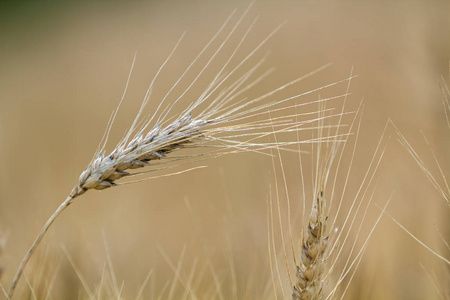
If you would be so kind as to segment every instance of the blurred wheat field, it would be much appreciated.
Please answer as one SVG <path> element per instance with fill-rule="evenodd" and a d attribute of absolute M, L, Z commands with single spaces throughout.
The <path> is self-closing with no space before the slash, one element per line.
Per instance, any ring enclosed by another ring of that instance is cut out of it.
<path fill-rule="evenodd" d="M 23 256 L 48 217 L 64 199 L 91 158 L 110 116 L 121 97 L 133 56 L 137 51 L 137 59 L 126 101 L 113 127 L 111 147 L 119 140 L 132 121 L 151 79 L 184 31 L 187 35 L 165 70 L 152 97 L 162 97 L 234 9 L 244 11 L 250 3 L 210 1 L 62 2 L 3 3 L 0 12 L 0 157 L 3 168 L 0 183 L 0 234 L 8 239 L 0 245 L 0 278 L 2 286 L 8 287 Z M 49 284 L 53 285 L 49 299 L 89 299 L 77 270 L 93 293 L 105 281 L 103 297 L 109 299 L 119 292 L 124 299 L 135 299 L 150 271 L 149 281 L 142 293 L 142 299 L 183 299 L 186 290 L 182 285 L 191 282 L 199 299 L 274 299 L 268 250 L 268 202 L 274 192 L 274 180 L 283 185 L 279 169 L 273 170 L 271 157 L 254 153 L 243 153 L 206 161 L 207 168 L 171 177 L 164 177 L 99 192 L 90 192 L 78 200 L 56 221 L 26 270 L 26 279 L 19 283 L 17 299 L 34 299 L 26 281 L 31 285 L 38 299 L 45 299 Z M 421 131 L 427 138 L 446 175 L 450 171 L 449 160 L 450 139 L 439 88 L 441 75 L 448 83 L 450 51 L 450 3 L 446 1 L 268 1 L 257 1 L 244 21 L 247 27 L 259 15 L 258 21 L 244 48 L 254 46 L 279 24 L 287 22 L 264 48 L 270 52 L 265 66 L 276 68 L 274 75 L 248 97 L 258 95 L 331 62 L 332 66 L 294 87 L 297 93 L 347 78 L 352 68 L 358 77 L 352 80 L 347 111 L 356 110 L 364 97 L 364 109 L 353 169 L 349 178 L 348 195 L 354 195 L 371 159 L 388 118 L 393 120 L 431 169 L 438 174 Z M 387 217 L 382 217 L 344 299 L 442 299 L 433 285 L 441 283 L 441 293 L 448 293 L 448 267 L 413 240 Z M 439 235 L 450 241 L 448 207 L 391 131 L 391 139 L 376 175 L 377 184 L 373 202 L 382 205 L 394 194 L 387 211 L 424 242 L 449 257 Z M 302 191 L 298 158 L 294 152 L 282 156 L 295 225 L 300 224 Z M 371 204 L 363 234 L 367 235 L 380 209 Z M 311 178 L 311 157 L 303 153 L 303 171 L 307 179 Z M 319 95 L 323 97 L 346 93 L 343 87 Z M 298 240 L 303 229 L 298 226 L 293 228 Z M 311 195 L 312 182 L 307 182 L 305 189 Z M 280 268 L 284 267 L 281 253 L 277 253 Z M 159 104 L 150 103 L 149 112 Z M 284 285 L 290 286 L 284 273 Z M 195 90 L 192 97 L 202 92 Z"/>

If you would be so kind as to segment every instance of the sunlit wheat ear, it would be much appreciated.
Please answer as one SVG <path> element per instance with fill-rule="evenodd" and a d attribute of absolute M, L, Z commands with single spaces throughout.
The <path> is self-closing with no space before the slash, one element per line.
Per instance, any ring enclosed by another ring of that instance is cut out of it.
<path fill-rule="evenodd" d="M 315 182 L 315 198 L 313 202 L 312 208 L 307 227 L 303 235 L 301 243 L 300 258 L 296 268 L 296 280 L 293 288 L 292 299 L 297 300 L 301 300 L 320 299 L 323 293 L 323 278 L 326 262 L 326 253 L 328 242 L 329 234 L 327 230 L 328 212 L 326 199 L 324 194 L 331 165 L 334 159 L 337 149 L 335 143 L 334 146 L 329 149 L 327 153 L 321 154 L 322 145 L 318 145 L 317 176 Z M 319 125 L 319 136 L 323 136 L 324 124 L 322 119 Z"/>
<path fill-rule="evenodd" d="M 338 121 L 333 125 L 333 119 L 321 118 L 317 125 L 317 136 L 336 136 L 323 143 L 311 145 L 312 180 L 313 192 L 309 197 L 304 190 L 308 180 L 308 170 L 303 170 L 302 155 L 299 154 L 302 196 L 298 209 L 303 208 L 301 217 L 302 233 L 300 240 L 292 234 L 295 221 L 291 221 L 293 198 L 289 196 L 288 186 L 281 156 L 279 160 L 286 198 L 287 218 L 280 211 L 280 192 L 276 185 L 278 217 L 282 247 L 289 284 L 288 288 L 280 277 L 280 268 L 275 264 L 278 280 L 272 275 L 275 294 L 277 294 L 276 285 L 280 287 L 284 298 L 291 293 L 293 299 L 342 299 L 351 283 L 372 235 L 383 214 L 381 211 L 377 219 L 369 223 L 366 219 L 366 215 L 372 201 L 375 189 L 374 179 L 389 140 L 386 134 L 389 122 L 385 127 L 372 157 L 364 168 L 365 172 L 364 176 L 356 182 L 349 182 L 359 137 L 362 106 L 360 106 L 350 123 L 344 127 L 343 114 L 338 117 Z M 356 184 L 358 188 L 356 194 L 351 195 L 346 191 L 350 184 Z M 359 236 L 364 225 L 369 225 L 370 231 L 365 237 Z M 270 204 L 272 233 L 269 237 L 274 245 L 273 223 L 272 204 Z M 311 201 L 311 212 L 304 214 L 308 201 Z M 286 224 L 291 246 L 284 237 Z M 327 115 L 322 105 L 319 111 L 320 116 Z M 276 253 L 276 247 L 272 246 L 269 253 Z M 292 259 L 288 254 L 288 248 L 292 249 Z M 343 157 L 349 158 L 344 166 Z M 293 215 L 294 219 L 300 219 L 300 216 Z M 341 112 L 345 110 L 345 100 Z M 389 201 L 386 199 L 384 210 Z M 296 269 L 291 273 L 292 266 Z"/>
<path fill-rule="evenodd" d="M 7 298 L 11 298 L 24 269 L 32 254 L 53 222 L 74 199 L 89 190 L 101 190 L 116 186 L 119 179 L 144 173 L 183 165 L 182 160 L 193 161 L 224 154 L 251 151 L 260 153 L 275 147 L 283 149 L 297 143 L 319 143 L 333 137 L 321 137 L 307 141 L 267 142 L 267 137 L 274 132 L 280 135 L 303 130 L 311 130 L 319 120 L 335 116 L 329 111 L 330 115 L 316 117 L 307 105 L 344 97 L 345 94 L 315 101 L 298 104 L 294 102 L 300 98 L 342 83 L 347 82 L 350 78 L 335 82 L 284 98 L 279 96 L 280 92 L 317 73 L 327 66 L 320 68 L 275 88 L 271 91 L 254 98 L 245 98 L 244 94 L 255 86 L 272 72 L 259 70 L 265 60 L 264 56 L 255 63 L 250 60 L 258 55 L 261 49 L 279 28 L 270 33 L 242 59 L 236 60 L 235 56 L 250 33 L 256 21 L 251 24 L 241 37 L 233 52 L 222 62 L 215 59 L 224 52 L 224 46 L 229 43 L 247 12 L 245 12 L 227 32 L 226 29 L 234 14 L 231 15 L 220 29 L 194 59 L 162 99 L 158 99 L 159 105 L 153 114 L 146 116 L 143 111 L 149 101 L 157 79 L 182 40 L 183 35 L 152 80 L 134 121 L 124 137 L 108 155 L 106 145 L 115 118 L 126 93 L 131 74 L 130 72 L 124 93 L 117 108 L 113 113 L 104 136 L 92 160 L 78 178 L 78 182 L 65 200 L 47 221 L 33 244 L 23 259 L 10 287 Z M 201 81 L 206 82 L 206 89 L 187 107 L 178 108 L 178 113 L 172 113 L 191 88 Z M 222 40 L 199 72 L 195 73 L 192 68 L 222 33 Z M 174 95 L 176 88 L 182 81 L 187 82 L 187 88 L 179 95 Z M 205 72 L 211 69 L 217 73 L 213 78 L 205 76 Z M 291 114 L 293 108 L 305 110 L 301 113 Z M 146 171 L 134 172 L 135 169 L 147 167 Z M 198 152 L 181 152 L 187 148 L 190 148 Z M 171 166 L 160 166 L 168 162 Z"/>
<path fill-rule="evenodd" d="M 290 293 L 285 293 L 283 289 L 283 285 L 281 280 L 279 267 L 276 266 L 279 282 L 284 299 L 287 294 L 291 294 L 292 299 L 297 300 L 322 299 L 324 281 L 325 269 L 327 262 L 327 252 L 329 231 L 327 230 L 328 216 L 327 202 L 324 194 L 331 166 L 336 154 L 337 144 L 342 142 L 346 138 L 346 134 L 339 137 L 337 127 L 341 126 L 340 117 L 338 124 L 333 126 L 325 125 L 323 118 L 327 112 L 324 105 L 320 105 L 319 112 L 320 120 L 317 125 L 318 137 L 322 137 L 325 131 L 336 130 L 334 143 L 329 144 L 325 142 L 317 145 L 317 160 L 315 164 L 316 170 L 316 175 L 314 183 L 314 199 L 312 203 L 312 208 L 308 220 L 307 225 L 302 234 L 299 260 L 295 256 L 295 243 L 292 235 L 290 202 L 283 162 L 279 153 L 281 170 L 283 177 L 287 201 L 287 208 L 289 233 L 295 267 L 295 279 L 290 272 L 290 264 L 287 253 L 283 230 L 283 223 L 280 208 L 279 192 L 278 185 L 275 185 L 277 196 L 277 204 L 282 245 L 283 252 L 289 279 L 290 285 L 292 289 Z M 271 211 L 272 234 L 273 236 L 273 214 Z M 273 243 L 273 252 L 277 253 Z M 305 206 L 302 207 L 304 212 Z M 302 182 L 304 182 L 302 174 Z"/>
<path fill-rule="evenodd" d="M 326 184 L 329 180 L 327 213 L 329 230 L 329 239 L 324 259 L 326 271 L 323 277 L 323 282 L 328 284 L 328 289 L 320 297 L 311 299 L 343 299 L 362 259 L 371 237 L 384 212 L 392 197 L 388 199 L 384 199 L 385 203 L 376 220 L 368 223 L 366 216 L 372 202 L 376 189 L 374 181 L 378 168 L 383 158 L 389 139 L 386 135 L 389 123 L 386 123 L 374 153 L 365 167 L 365 173 L 363 178 L 354 182 L 358 187 L 356 194 L 348 195 L 347 188 L 350 183 L 349 179 L 352 169 L 360 132 L 360 122 L 362 117 L 361 106 L 349 127 L 349 133 L 354 131 L 353 147 L 348 148 L 350 140 L 353 136 L 349 136 L 341 143 L 332 142 L 331 150 L 327 150 L 330 154 L 325 156 L 327 164 L 325 166 L 325 184 L 321 185 L 319 180 L 319 187 L 327 188 Z M 342 158 L 348 151 L 351 158 L 349 164 L 345 166 L 342 163 Z M 366 236 L 359 236 L 364 225 L 371 229 Z M 340 194 L 336 195 L 336 187 L 338 183 L 344 185 L 339 188 Z M 348 203 L 347 210 L 343 210 L 344 201 Z M 345 178 L 339 183 L 338 178 Z M 362 245 L 357 248 L 358 241 Z M 334 159 L 334 170 L 332 168 Z M 321 145 L 319 145 L 319 154 Z"/>
<path fill-rule="evenodd" d="M 310 217 L 307 229 L 303 239 L 300 259 L 300 263 L 297 267 L 296 275 L 297 279 L 293 289 L 293 299 L 317 299 L 321 296 L 323 287 L 322 278 L 324 271 L 324 266 L 326 262 L 324 255 L 327 247 L 328 239 L 326 228 L 328 216 L 325 213 L 326 202 L 322 191 L 320 191 L 315 202 L 313 212 Z"/>

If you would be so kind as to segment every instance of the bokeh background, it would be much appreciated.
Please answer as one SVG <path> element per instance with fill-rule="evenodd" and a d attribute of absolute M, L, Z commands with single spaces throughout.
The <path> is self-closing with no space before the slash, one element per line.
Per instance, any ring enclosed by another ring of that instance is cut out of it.
<path fill-rule="evenodd" d="M 130 125 L 151 80 L 184 31 L 186 36 L 161 76 L 148 111 L 153 110 L 157 102 L 235 9 L 241 15 L 251 3 L 246 1 L 170 1 L 2 1 L 0 5 L 0 200 L 0 234 L 7 240 L 2 249 L 2 286 L 8 286 L 24 254 L 48 217 L 69 193 L 94 152 L 112 111 L 120 100 L 134 55 L 137 59 L 126 100 L 114 126 L 109 145 L 111 149 Z M 274 299 L 267 243 L 268 202 L 274 194 L 274 180 L 282 180 L 279 170 L 274 173 L 270 157 L 253 153 L 225 156 L 206 162 L 208 168 L 170 177 L 165 177 L 98 192 L 90 192 L 77 200 L 54 224 L 25 272 L 29 283 L 22 279 L 17 295 L 19 299 L 33 299 L 29 284 L 38 299 L 45 299 L 51 283 L 50 299 L 87 299 L 87 293 L 81 282 L 81 276 L 93 292 L 103 283 L 103 297 L 112 298 L 114 294 L 114 277 L 124 299 L 134 299 L 150 271 L 151 277 L 142 294 L 143 299 L 170 298 L 181 299 L 190 276 L 200 299 Z M 349 201 L 359 187 L 389 117 L 402 131 L 441 183 L 445 180 L 439 173 L 430 150 L 434 150 L 444 173 L 449 174 L 450 134 L 443 109 L 440 86 L 449 79 L 450 35 L 450 1 L 256 1 L 238 32 L 243 33 L 255 18 L 259 18 L 243 49 L 241 57 L 280 24 L 288 21 L 268 42 L 261 53 L 270 51 L 265 68 L 277 67 L 274 74 L 249 96 L 258 95 L 328 63 L 333 65 L 286 92 L 292 95 L 348 77 L 352 69 L 359 76 L 351 81 L 348 110 L 355 110 L 363 99 L 364 109 L 354 166 L 349 179 Z M 375 231 L 360 266 L 346 295 L 346 299 L 439 299 L 448 284 L 448 267 L 412 239 L 385 215 Z M 381 210 L 374 203 L 381 205 L 393 194 L 388 210 L 397 220 L 426 243 L 448 258 L 450 254 L 441 239 L 450 240 L 448 206 L 398 141 L 391 126 L 386 135 L 391 137 L 375 177 L 376 190 L 363 231 L 366 236 Z M 297 155 L 284 154 L 285 171 L 294 218 L 298 220 L 302 189 Z M 311 178 L 310 154 L 303 154 L 305 178 Z M 281 255 L 279 262 L 285 288 L 289 287 Z M 181 255 L 180 279 L 174 275 Z M 345 93 L 345 86 L 331 94 Z M 301 227 L 294 227 L 298 240 Z M 277 250 L 282 249 L 276 236 Z"/>

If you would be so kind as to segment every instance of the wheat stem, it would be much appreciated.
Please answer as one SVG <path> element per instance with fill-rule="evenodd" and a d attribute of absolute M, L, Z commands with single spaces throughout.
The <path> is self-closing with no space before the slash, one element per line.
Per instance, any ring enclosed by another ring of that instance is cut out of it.
<path fill-rule="evenodd" d="M 77 187 L 75 187 L 67 198 L 60 205 L 50 217 L 42 228 L 31 247 L 29 249 L 22 260 L 20 265 L 10 286 L 7 296 L 6 300 L 11 299 L 13 295 L 18 282 L 19 281 L 28 262 L 35 250 L 38 246 L 51 225 L 55 220 L 62 212 L 66 208 L 71 204 L 74 198 L 80 195 L 84 192 Z"/>

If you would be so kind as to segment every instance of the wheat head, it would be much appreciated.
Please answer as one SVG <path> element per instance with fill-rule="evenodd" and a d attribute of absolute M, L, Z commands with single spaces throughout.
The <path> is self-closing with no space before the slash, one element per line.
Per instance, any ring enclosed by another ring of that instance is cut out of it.
<path fill-rule="evenodd" d="M 292 298 L 295 300 L 305 300 L 320 299 L 323 287 L 322 276 L 324 272 L 325 258 L 325 252 L 327 248 L 328 236 L 326 233 L 326 228 L 328 216 L 326 214 L 326 202 L 323 189 L 321 189 L 317 196 L 312 213 L 310 217 L 307 229 L 302 241 L 302 246 L 300 260 L 300 265 L 297 265 L 297 270 L 296 274 L 297 280 L 293 288 Z"/>
<path fill-rule="evenodd" d="M 123 138 L 108 155 L 105 149 L 111 129 L 121 104 L 124 99 L 135 61 L 133 63 L 123 96 L 112 115 L 104 136 L 90 163 L 80 175 L 77 183 L 66 199 L 47 221 L 23 259 L 19 267 L 6 296 L 10 299 L 30 257 L 55 219 L 72 203 L 74 199 L 89 190 L 102 190 L 119 185 L 118 180 L 124 178 L 171 167 L 159 167 L 164 163 L 169 163 L 173 166 L 180 166 L 184 160 L 193 161 L 225 154 L 249 151 L 262 152 L 266 149 L 276 148 L 280 149 L 300 142 L 267 142 L 267 137 L 275 133 L 295 132 L 304 129 L 309 130 L 304 126 L 313 124 L 324 117 L 314 117 L 314 111 L 298 114 L 289 114 L 293 109 L 312 103 L 326 101 L 345 96 L 341 95 L 308 103 L 296 104 L 292 102 L 303 96 L 326 89 L 349 80 L 345 79 L 304 92 L 284 98 L 277 96 L 280 92 L 323 69 L 319 68 L 255 98 L 242 98 L 245 92 L 252 88 L 268 75 L 271 71 L 260 73 L 259 68 L 265 62 L 265 57 L 249 66 L 249 59 L 253 58 L 278 28 L 271 33 L 252 50 L 244 59 L 234 62 L 234 56 L 249 33 L 253 25 L 244 34 L 235 49 L 213 78 L 207 78 L 208 84 L 206 88 L 198 98 L 177 114 L 173 114 L 172 110 L 185 95 L 188 90 L 197 83 L 216 56 L 220 54 L 223 48 L 240 24 L 246 13 L 244 13 L 231 29 L 204 67 L 196 74 L 183 93 L 170 102 L 174 88 L 182 81 L 205 51 L 230 22 L 230 17 L 179 78 L 161 101 L 153 115 L 143 116 L 146 105 L 149 101 L 158 76 L 177 48 L 184 35 L 180 39 L 152 80 L 139 110 L 131 126 Z M 201 150 L 195 154 L 187 153 L 177 156 L 173 154 L 187 148 Z M 328 138 L 325 137 L 303 142 L 317 143 Z M 324 221 L 311 219 L 311 226 L 316 227 L 315 223 Z M 147 171 L 139 172 L 132 171 L 147 166 Z M 306 255 L 311 256 L 312 248 Z"/>

